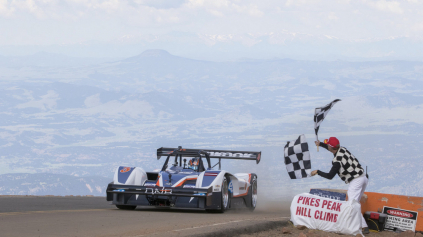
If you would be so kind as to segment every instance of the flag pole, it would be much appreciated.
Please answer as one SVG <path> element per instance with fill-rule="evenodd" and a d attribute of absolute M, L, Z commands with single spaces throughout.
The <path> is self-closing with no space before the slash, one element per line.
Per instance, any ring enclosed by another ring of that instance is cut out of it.
<path fill-rule="evenodd" d="M 316 131 L 316 138 L 318 142 L 318 135 Z M 319 147 L 317 144 L 317 152 L 319 152 Z M 316 108 L 315 110 L 315 117 L 316 115 Z M 316 121 L 315 122 L 316 124 Z"/>
<path fill-rule="evenodd" d="M 317 145 L 317 152 L 319 152 L 319 145 Z M 318 142 L 318 135 L 316 133 L 316 138 Z"/>

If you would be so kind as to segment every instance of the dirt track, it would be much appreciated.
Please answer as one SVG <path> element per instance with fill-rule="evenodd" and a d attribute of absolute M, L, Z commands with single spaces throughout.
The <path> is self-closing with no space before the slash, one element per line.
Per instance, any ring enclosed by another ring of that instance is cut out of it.
<path fill-rule="evenodd" d="M 296 229 L 293 225 L 288 223 L 280 225 L 275 228 L 268 230 L 263 231 L 249 234 L 243 234 L 239 237 L 266 237 L 270 236 L 275 237 L 342 237 L 348 235 L 344 235 L 316 230 L 306 229 L 302 230 Z M 388 231 L 383 231 L 381 232 L 369 232 L 371 233 L 364 236 L 369 237 L 411 237 L 409 236 L 423 237 L 423 235 L 419 234 L 414 235 L 413 233 L 400 233 L 400 234 Z"/>
<path fill-rule="evenodd" d="M 236 210 L 221 214 L 211 214 L 203 211 L 148 208 L 138 208 L 133 211 L 118 210 L 107 202 L 104 197 L 45 197 L 23 196 L 0 196 L 0 224 L 1 236 L 175 236 L 206 235 L 213 236 L 216 231 L 233 235 L 240 230 L 246 230 L 250 232 L 267 229 L 283 223 L 289 215 L 289 204 L 277 203 L 259 203 L 258 208 L 253 212 Z"/>

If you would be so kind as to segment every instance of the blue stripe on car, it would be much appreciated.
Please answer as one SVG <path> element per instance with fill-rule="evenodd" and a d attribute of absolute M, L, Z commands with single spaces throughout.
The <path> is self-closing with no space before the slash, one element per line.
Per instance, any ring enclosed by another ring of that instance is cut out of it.
<path fill-rule="evenodd" d="M 209 186 L 214 180 L 220 172 L 221 171 L 206 171 L 203 177 L 202 186 L 203 187 Z M 209 174 L 216 174 L 216 176 L 206 176 L 207 172 Z"/>
<path fill-rule="evenodd" d="M 182 179 L 188 176 L 188 175 L 197 174 L 198 176 L 198 173 L 186 174 L 172 174 L 171 179 L 171 183 L 169 179 L 169 174 L 167 172 L 163 172 L 161 173 L 163 180 L 163 187 L 170 187 L 175 184 Z"/>

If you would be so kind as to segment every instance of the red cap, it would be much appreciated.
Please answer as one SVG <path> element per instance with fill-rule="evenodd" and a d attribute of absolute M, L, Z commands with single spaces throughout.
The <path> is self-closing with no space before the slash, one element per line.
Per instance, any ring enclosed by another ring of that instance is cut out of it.
<path fill-rule="evenodd" d="M 334 148 L 340 144 L 338 139 L 335 137 L 330 137 L 329 139 L 325 139 L 324 142 L 326 144 L 327 144 L 333 148 Z"/>

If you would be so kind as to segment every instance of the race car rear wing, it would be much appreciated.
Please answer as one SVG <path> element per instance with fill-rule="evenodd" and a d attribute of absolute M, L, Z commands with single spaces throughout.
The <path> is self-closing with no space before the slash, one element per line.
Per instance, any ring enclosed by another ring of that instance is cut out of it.
<path fill-rule="evenodd" d="M 255 160 L 258 165 L 261 159 L 261 151 L 258 152 L 254 151 L 242 151 L 222 150 L 200 149 L 186 149 L 181 147 L 175 148 L 166 148 L 162 147 L 157 150 L 157 157 L 158 161 L 162 156 L 172 156 L 181 155 L 185 157 L 196 157 L 207 154 L 208 158 L 230 159 L 243 160 Z"/>

